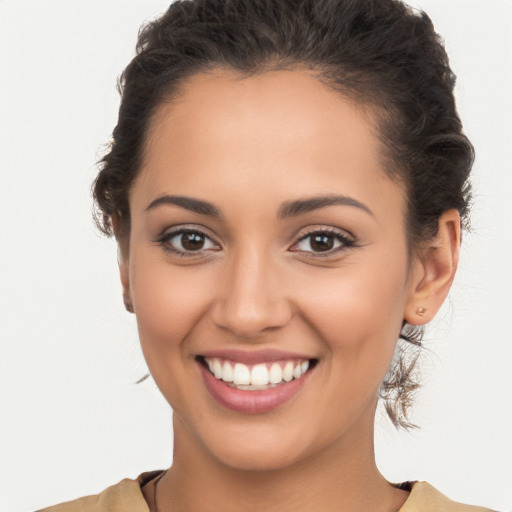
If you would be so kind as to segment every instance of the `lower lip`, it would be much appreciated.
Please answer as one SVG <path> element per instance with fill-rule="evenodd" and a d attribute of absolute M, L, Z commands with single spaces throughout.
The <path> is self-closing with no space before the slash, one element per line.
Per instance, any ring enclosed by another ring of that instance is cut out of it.
<path fill-rule="evenodd" d="M 228 384 L 212 375 L 203 365 L 199 363 L 205 384 L 208 390 L 218 403 L 227 408 L 239 412 L 249 414 L 256 414 L 266 412 L 276 408 L 282 405 L 288 401 L 299 392 L 310 372 L 309 371 L 298 379 L 264 390 L 242 390 L 229 386 Z"/>

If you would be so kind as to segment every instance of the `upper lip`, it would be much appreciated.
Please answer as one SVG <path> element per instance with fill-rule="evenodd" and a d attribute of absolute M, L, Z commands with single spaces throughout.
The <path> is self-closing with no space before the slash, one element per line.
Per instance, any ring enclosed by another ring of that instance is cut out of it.
<path fill-rule="evenodd" d="M 254 351 L 250 351 L 238 349 L 220 349 L 216 350 L 211 350 L 203 352 L 198 356 L 211 359 L 213 358 L 224 359 L 242 363 L 248 365 L 252 365 L 271 361 L 286 360 L 308 360 L 313 358 L 306 355 L 302 354 L 273 349 L 269 349 Z"/>

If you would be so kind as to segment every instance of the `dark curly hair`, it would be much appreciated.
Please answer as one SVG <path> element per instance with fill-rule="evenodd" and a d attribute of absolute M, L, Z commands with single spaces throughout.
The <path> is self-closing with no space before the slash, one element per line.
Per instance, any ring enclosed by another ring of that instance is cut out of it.
<path fill-rule="evenodd" d="M 309 69 L 322 81 L 362 105 L 369 106 L 378 124 L 380 137 L 385 154 L 384 169 L 389 176 L 404 184 L 408 194 L 407 231 L 410 253 L 420 240 L 427 240 L 436 234 L 439 217 L 448 209 L 457 209 L 461 216 L 463 227 L 467 227 L 470 192 L 469 175 L 474 158 L 473 146 L 463 133 L 453 94 L 455 79 L 440 37 L 436 33 L 429 17 L 423 12 L 417 13 L 399 0 L 181 0 L 173 3 L 164 15 L 141 28 L 134 58 L 120 77 L 119 88 L 122 97 L 118 119 L 108 151 L 99 163 L 100 171 L 94 183 L 97 225 L 105 234 L 112 235 L 112 216 L 117 217 L 119 228 L 116 234 L 121 244 L 128 243 L 130 228 L 129 191 L 139 171 L 149 124 L 158 106 L 179 93 L 180 86 L 191 76 L 197 73 L 223 68 L 248 76 L 270 70 Z M 396 426 L 411 427 L 407 419 L 407 409 L 411 402 L 411 394 L 418 386 L 415 366 L 423 333 L 422 329 L 404 323 L 395 359 L 380 390 L 387 412 Z"/>

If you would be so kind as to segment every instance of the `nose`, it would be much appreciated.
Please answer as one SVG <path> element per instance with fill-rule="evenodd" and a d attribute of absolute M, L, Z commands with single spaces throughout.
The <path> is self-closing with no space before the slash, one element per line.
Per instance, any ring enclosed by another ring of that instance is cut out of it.
<path fill-rule="evenodd" d="M 269 332 L 274 331 L 286 325 L 292 317 L 292 306 L 286 295 L 286 288 L 283 273 L 278 267 L 271 254 L 247 248 L 242 254 L 234 255 L 227 265 L 228 269 L 222 277 L 223 282 L 217 293 L 217 297 L 212 309 L 212 320 L 218 327 L 228 330 L 239 338 L 255 339 Z"/>

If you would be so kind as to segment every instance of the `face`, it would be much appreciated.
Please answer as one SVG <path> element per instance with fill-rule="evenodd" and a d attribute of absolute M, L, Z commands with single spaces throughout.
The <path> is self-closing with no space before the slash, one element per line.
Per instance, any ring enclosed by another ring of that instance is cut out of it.
<path fill-rule="evenodd" d="M 283 467 L 325 451 L 345 448 L 359 436 L 371 436 L 376 395 L 391 361 L 413 285 L 404 228 L 405 197 L 401 185 L 385 176 L 380 149 L 370 117 L 360 108 L 304 71 L 277 71 L 247 78 L 226 72 L 197 75 L 189 79 L 178 98 L 160 106 L 152 122 L 142 169 L 130 193 L 131 228 L 129 249 L 120 267 L 123 283 L 132 300 L 137 319 L 142 348 L 153 378 L 175 412 L 175 444 L 187 442 L 217 461 L 235 468 L 258 469 Z"/>

